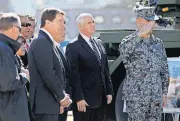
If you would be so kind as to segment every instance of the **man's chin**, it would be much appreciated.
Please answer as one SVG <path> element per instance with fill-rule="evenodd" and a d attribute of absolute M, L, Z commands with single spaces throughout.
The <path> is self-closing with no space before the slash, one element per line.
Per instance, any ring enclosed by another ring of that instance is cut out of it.
<path fill-rule="evenodd" d="M 64 37 L 60 39 L 59 38 L 59 42 L 63 42 L 65 39 L 65 37 Z"/>

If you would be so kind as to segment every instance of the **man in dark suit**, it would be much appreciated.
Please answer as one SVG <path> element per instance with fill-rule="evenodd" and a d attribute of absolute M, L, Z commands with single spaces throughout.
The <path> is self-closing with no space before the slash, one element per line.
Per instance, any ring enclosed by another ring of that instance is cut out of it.
<path fill-rule="evenodd" d="M 65 66 L 63 63 L 64 59 L 62 59 L 62 54 L 58 47 L 60 42 L 64 40 L 65 34 L 65 13 L 62 11 L 58 9 L 52 8 L 47 8 L 42 12 L 41 19 L 41 29 L 39 32 L 38 38 L 34 40 L 31 44 L 28 55 L 29 64 L 30 78 L 30 102 L 31 108 L 35 116 L 36 121 L 60 121 L 59 114 L 63 113 L 65 107 L 67 107 L 71 104 L 71 100 L 68 94 L 66 94 L 65 89 L 65 85 L 66 77 L 65 70 L 66 72 Z"/>
<path fill-rule="evenodd" d="M 72 98 L 75 103 L 73 107 L 73 109 L 74 121 L 103 121 L 104 115 L 104 108 L 106 104 L 111 104 L 113 92 L 112 85 L 109 73 L 108 63 L 106 53 L 101 40 L 96 38 L 92 38 L 93 33 L 94 35 L 95 30 L 95 26 L 94 19 L 91 14 L 87 13 L 83 13 L 78 16 L 76 21 L 79 29 L 80 33 L 77 38 L 73 40 L 67 45 L 66 52 L 67 57 L 70 62 L 71 68 L 71 77 L 70 84 L 72 88 Z"/>

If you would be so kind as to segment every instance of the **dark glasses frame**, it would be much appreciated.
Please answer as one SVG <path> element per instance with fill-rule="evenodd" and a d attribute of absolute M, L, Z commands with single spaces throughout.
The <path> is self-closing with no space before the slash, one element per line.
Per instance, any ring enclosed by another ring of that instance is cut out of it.
<path fill-rule="evenodd" d="M 20 33 L 21 31 L 21 27 L 20 27 L 17 25 L 12 25 L 18 28 L 19 30 Z"/>
<path fill-rule="evenodd" d="M 23 27 L 27 27 L 31 26 L 31 23 L 22 23 L 21 26 Z"/>

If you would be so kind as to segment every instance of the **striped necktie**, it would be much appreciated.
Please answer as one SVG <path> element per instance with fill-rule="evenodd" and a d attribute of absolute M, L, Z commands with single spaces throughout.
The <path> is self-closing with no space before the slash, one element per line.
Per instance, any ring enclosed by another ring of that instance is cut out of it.
<path fill-rule="evenodd" d="M 91 39 L 90 40 L 92 47 L 93 50 L 97 58 L 100 65 L 101 65 L 101 59 L 98 51 L 94 41 Z"/>
<path fill-rule="evenodd" d="M 66 58 L 65 53 L 61 45 L 59 45 L 58 51 L 59 49 L 61 53 L 66 60 Z"/>

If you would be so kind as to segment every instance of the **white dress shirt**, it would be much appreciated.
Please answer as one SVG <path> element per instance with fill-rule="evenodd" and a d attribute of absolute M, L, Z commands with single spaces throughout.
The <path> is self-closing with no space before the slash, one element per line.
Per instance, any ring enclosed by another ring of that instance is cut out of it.
<path fill-rule="evenodd" d="M 90 41 L 90 38 L 86 36 L 81 33 L 80 34 L 83 38 L 88 44 L 91 48 L 94 52 L 92 45 Z M 96 49 L 98 50 L 98 53 L 101 59 L 101 54 L 99 49 L 96 44 L 95 42 Z M 92 38 L 91 37 L 91 39 L 92 39 Z"/>
<path fill-rule="evenodd" d="M 56 42 L 53 38 L 51 34 L 46 30 L 42 28 L 39 30 L 41 30 L 47 34 L 49 36 L 55 46 L 56 45 L 58 48 L 60 44 L 61 43 Z"/>

